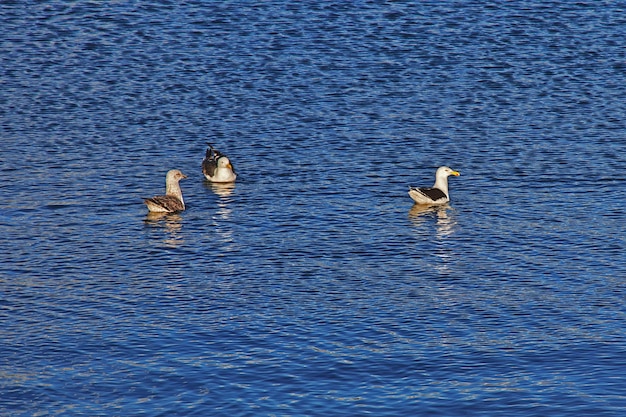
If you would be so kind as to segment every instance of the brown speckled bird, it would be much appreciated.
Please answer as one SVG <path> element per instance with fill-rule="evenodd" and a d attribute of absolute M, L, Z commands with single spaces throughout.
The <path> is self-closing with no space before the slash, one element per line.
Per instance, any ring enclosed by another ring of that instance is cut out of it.
<path fill-rule="evenodd" d="M 167 194 L 150 198 L 145 198 L 143 202 L 147 205 L 149 212 L 168 213 L 178 212 L 185 210 L 185 206 L 181 190 L 179 184 L 179 180 L 187 178 L 181 171 L 177 169 L 169 170 L 166 176 L 166 193 Z"/>

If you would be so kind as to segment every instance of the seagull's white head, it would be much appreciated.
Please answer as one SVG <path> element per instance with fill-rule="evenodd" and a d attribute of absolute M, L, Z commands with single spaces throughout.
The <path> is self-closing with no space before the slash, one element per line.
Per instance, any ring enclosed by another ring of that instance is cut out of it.
<path fill-rule="evenodd" d="M 229 159 L 225 156 L 223 156 L 219 158 L 217 163 L 219 168 L 226 168 L 233 169 L 232 164 L 231 164 Z"/>
<path fill-rule="evenodd" d="M 458 176 L 461 174 L 457 171 L 453 170 L 450 168 L 446 166 L 442 166 L 437 169 L 436 176 L 438 178 L 442 176 L 443 176 L 447 177 L 451 175 L 454 176 Z"/>

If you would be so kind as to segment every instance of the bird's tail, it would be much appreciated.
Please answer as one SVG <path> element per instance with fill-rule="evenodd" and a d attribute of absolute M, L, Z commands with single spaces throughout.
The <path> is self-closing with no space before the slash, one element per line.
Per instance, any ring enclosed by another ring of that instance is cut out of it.
<path fill-rule="evenodd" d="M 213 147 L 212 144 L 207 142 L 208 148 L 205 155 L 207 158 L 214 159 L 214 160 L 220 157 L 221 156 L 220 152 Z"/>

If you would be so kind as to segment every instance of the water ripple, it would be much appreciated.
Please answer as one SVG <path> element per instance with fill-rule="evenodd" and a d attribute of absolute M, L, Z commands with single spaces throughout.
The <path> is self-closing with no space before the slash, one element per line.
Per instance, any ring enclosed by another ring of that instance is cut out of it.
<path fill-rule="evenodd" d="M 16 416 L 59 414 L 242 415 L 570 415 L 619 416 L 626 405 L 624 366 L 624 174 L 624 16 L 617 3 L 524 2 L 440 3 L 305 2 L 66 3 L 54 1 L 36 4 L 6 3 L 0 16 L 6 34 L 0 56 L 12 64 L 0 70 L 2 128 L 0 230 L 0 324 L 2 344 L 0 414 Z M 148 216 L 141 198 L 163 192 L 165 171 L 178 167 L 190 177 L 181 184 L 189 209 L 176 215 Z M 416 208 L 407 195 L 407 185 L 431 185 L 436 167 L 446 164 L 463 173 L 450 181 L 451 205 L 439 208 Z M 235 186 L 215 186 L 204 181 L 199 166 L 208 140 L 232 157 L 240 175 Z"/>

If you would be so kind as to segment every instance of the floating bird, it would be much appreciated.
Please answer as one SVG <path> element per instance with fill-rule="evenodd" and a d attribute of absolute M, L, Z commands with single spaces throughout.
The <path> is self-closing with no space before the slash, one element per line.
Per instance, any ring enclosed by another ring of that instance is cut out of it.
<path fill-rule="evenodd" d="M 144 199 L 144 203 L 147 205 L 149 212 L 166 213 L 171 213 L 185 210 L 185 206 L 181 190 L 179 184 L 179 180 L 187 178 L 179 169 L 174 169 L 167 172 L 166 177 L 166 194 L 162 196 L 157 196 Z"/>
<path fill-rule="evenodd" d="M 202 162 L 202 172 L 207 180 L 216 183 L 230 183 L 235 181 L 237 176 L 231 163 L 228 157 L 217 150 L 213 148 L 211 144 L 206 144 L 210 147 L 206 151 L 205 157 Z"/>
<path fill-rule="evenodd" d="M 458 176 L 461 174 L 446 166 L 442 166 L 437 169 L 436 174 L 436 181 L 432 188 L 424 187 L 410 187 L 409 194 L 412 199 L 418 204 L 433 205 L 441 205 L 450 201 L 448 189 L 448 175 Z"/>

